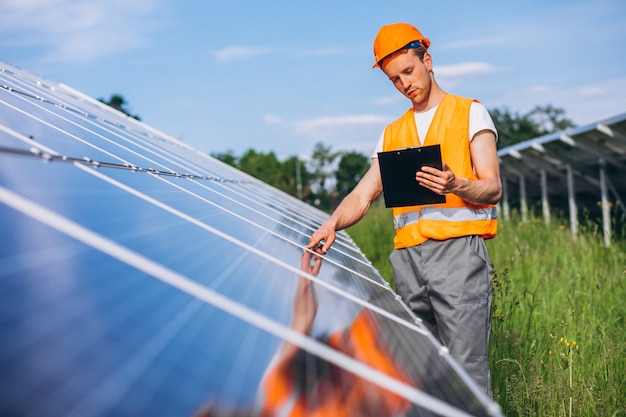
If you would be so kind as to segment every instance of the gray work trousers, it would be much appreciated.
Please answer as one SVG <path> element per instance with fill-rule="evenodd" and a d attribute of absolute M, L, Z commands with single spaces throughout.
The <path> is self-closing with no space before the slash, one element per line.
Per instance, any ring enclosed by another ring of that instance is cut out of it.
<path fill-rule="evenodd" d="M 389 257 L 393 268 L 396 291 L 415 314 L 422 319 L 425 325 L 484 391 L 491 398 L 491 392 L 488 354 L 491 317 L 491 302 L 492 296 L 491 265 L 484 240 L 481 236 L 468 236 L 441 241 L 429 240 L 417 246 L 394 250 Z"/>

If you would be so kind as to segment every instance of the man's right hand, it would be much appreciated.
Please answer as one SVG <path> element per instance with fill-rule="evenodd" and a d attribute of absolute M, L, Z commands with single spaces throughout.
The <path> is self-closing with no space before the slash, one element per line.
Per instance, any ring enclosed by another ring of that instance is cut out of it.
<path fill-rule="evenodd" d="M 310 243 L 305 247 L 310 249 L 319 254 L 326 254 L 334 242 L 336 238 L 336 233 L 334 225 L 328 222 L 322 224 L 319 229 L 312 234 L 310 238 Z"/>

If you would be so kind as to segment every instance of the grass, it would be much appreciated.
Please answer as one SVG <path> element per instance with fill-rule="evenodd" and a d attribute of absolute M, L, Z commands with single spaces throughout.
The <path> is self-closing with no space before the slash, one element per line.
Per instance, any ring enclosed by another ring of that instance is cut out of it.
<path fill-rule="evenodd" d="M 549 225 L 532 216 L 523 224 L 514 212 L 511 220 L 500 220 L 498 237 L 487 242 L 494 269 L 493 278 L 494 297 L 490 357 L 494 397 L 506 416 L 626 416 L 626 335 L 624 322 L 626 315 L 626 245 L 623 239 L 606 248 L 597 227 L 591 222 L 580 227 L 577 239 L 573 239 L 565 220 L 553 219 Z M 390 210 L 377 203 L 362 221 L 348 230 L 349 234 L 387 280 L 392 283 L 392 272 L 387 258 L 392 249 L 393 229 Z"/>

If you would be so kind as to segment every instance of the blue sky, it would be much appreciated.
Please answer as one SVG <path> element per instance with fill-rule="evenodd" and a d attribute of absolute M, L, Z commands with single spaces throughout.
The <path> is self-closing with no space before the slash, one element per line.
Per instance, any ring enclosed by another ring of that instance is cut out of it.
<path fill-rule="evenodd" d="M 430 40 L 436 78 L 445 91 L 480 100 L 488 109 L 499 107 L 523 114 L 539 104 L 561 107 L 578 126 L 626 112 L 626 2 L 622 0 L 482 1 L 309 1 L 69 0 L 0 0 L 0 60 L 51 80 L 64 83 L 94 98 L 108 98 L 115 93 L 122 94 L 145 123 L 208 153 L 233 151 L 237 156 L 251 148 L 261 152 L 274 151 L 281 159 L 293 155 L 308 157 L 318 141 L 337 150 L 371 153 L 384 126 L 410 106 L 373 63 L 372 42 L 380 25 L 401 21 L 415 24 Z"/>

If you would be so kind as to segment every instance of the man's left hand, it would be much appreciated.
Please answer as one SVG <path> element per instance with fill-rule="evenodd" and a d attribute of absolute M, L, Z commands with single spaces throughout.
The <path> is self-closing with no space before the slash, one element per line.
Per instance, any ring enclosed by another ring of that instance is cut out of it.
<path fill-rule="evenodd" d="M 444 161 L 442 164 L 442 170 L 433 167 L 423 166 L 420 171 L 416 172 L 416 179 L 420 185 L 438 194 L 442 195 L 457 192 L 460 186 L 468 181 L 467 179 L 461 179 L 456 177 L 454 173 Z"/>

